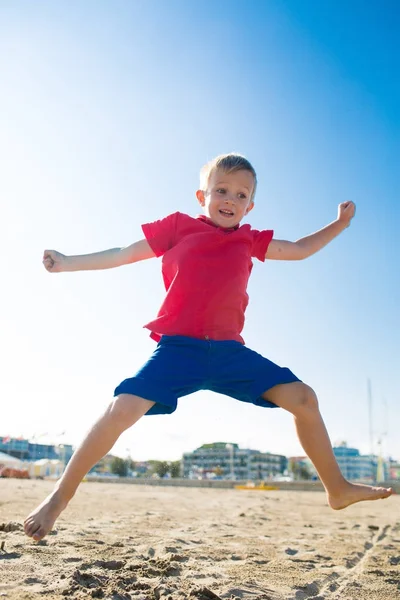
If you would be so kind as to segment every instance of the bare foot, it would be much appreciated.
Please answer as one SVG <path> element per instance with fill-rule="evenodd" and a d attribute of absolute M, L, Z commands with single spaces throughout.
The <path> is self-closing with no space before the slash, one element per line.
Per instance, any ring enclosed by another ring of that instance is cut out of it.
<path fill-rule="evenodd" d="M 31 512 L 24 522 L 24 529 L 27 536 L 32 537 L 35 541 L 39 541 L 45 537 L 53 527 L 55 521 L 68 504 L 67 500 L 61 498 L 58 490 L 54 490 L 35 510 Z"/>
<path fill-rule="evenodd" d="M 361 484 L 354 484 L 346 481 L 346 485 L 339 494 L 336 495 L 328 494 L 328 502 L 331 508 L 335 510 L 340 510 L 360 501 L 368 501 L 389 498 L 394 492 L 392 488 L 374 487 Z"/>

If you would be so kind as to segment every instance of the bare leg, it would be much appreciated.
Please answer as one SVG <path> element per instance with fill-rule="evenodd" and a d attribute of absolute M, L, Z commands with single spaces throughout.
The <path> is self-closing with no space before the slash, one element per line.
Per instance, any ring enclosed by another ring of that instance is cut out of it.
<path fill-rule="evenodd" d="M 275 386 L 263 394 L 264 398 L 291 412 L 295 418 L 295 423 L 299 440 L 304 450 L 314 465 L 327 493 L 329 506 L 334 509 L 338 510 L 360 501 L 381 499 L 389 497 L 394 491 L 390 488 L 376 487 L 351 483 L 344 478 L 337 463 L 326 428 L 319 410 L 316 395 L 310 387 L 300 382 Z"/>
<path fill-rule="evenodd" d="M 122 394 L 114 399 L 110 404 L 103 415 L 99 418 L 75 452 L 61 478 L 57 483 L 53 491 L 26 519 L 24 523 L 25 533 L 36 541 L 41 540 L 52 528 L 55 521 L 74 495 L 78 486 L 86 474 L 102 457 L 108 453 L 122 433 L 136 422 L 152 407 L 155 403 L 139 397 L 127 394 Z"/>

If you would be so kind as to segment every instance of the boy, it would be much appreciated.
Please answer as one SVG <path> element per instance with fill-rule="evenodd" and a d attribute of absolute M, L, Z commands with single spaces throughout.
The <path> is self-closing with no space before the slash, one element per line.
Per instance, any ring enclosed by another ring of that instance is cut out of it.
<path fill-rule="evenodd" d="M 172 413 L 176 408 L 178 398 L 201 389 L 208 389 L 263 407 L 282 407 L 293 414 L 299 439 L 306 453 L 312 461 L 326 490 L 329 504 L 334 509 L 341 509 L 359 501 L 386 498 L 392 494 L 392 489 L 353 484 L 344 479 L 337 464 L 314 391 L 299 380 L 288 368 L 281 368 L 245 346 L 241 335 L 248 298 L 246 290 L 252 267 L 252 259 L 301 260 L 315 253 L 331 241 L 348 226 L 355 213 L 353 202 L 340 203 L 337 220 L 317 232 L 294 242 L 273 239 L 273 231 L 253 231 L 249 225 L 240 226 L 241 219 L 253 209 L 257 180 L 253 166 L 241 155 L 230 154 L 217 157 L 202 168 L 200 188 L 195 194 L 205 214 L 196 219 L 177 212 L 159 221 L 142 226 L 145 238 L 129 246 L 81 256 L 65 256 L 53 250 L 45 250 L 43 262 L 48 272 L 107 269 L 163 255 L 162 271 L 167 294 L 156 319 L 146 325 L 158 345 L 151 358 L 133 378 L 126 379 L 116 388 L 114 399 L 77 449 L 53 492 L 25 519 L 25 533 L 36 541 L 41 540 L 51 529 L 55 521 L 72 497 L 85 474 L 111 449 L 121 433 L 146 414 Z"/>

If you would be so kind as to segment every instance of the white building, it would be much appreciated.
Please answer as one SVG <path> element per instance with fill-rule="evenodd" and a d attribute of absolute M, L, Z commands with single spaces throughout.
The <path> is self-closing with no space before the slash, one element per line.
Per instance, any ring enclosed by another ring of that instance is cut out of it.
<path fill-rule="evenodd" d="M 267 480 L 283 473 L 287 466 L 287 460 L 285 456 L 262 452 L 250 449 L 240 449 L 238 445 L 222 442 L 204 445 L 192 452 L 183 454 L 183 476 L 189 478 L 212 478 L 242 480 Z"/>

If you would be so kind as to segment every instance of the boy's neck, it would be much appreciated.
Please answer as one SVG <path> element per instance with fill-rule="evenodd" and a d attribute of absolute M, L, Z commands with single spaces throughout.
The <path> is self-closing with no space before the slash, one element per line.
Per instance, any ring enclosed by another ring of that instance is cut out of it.
<path fill-rule="evenodd" d="M 215 227 L 216 228 L 221 229 L 227 231 L 232 231 L 236 230 L 240 227 L 240 223 L 239 223 L 233 227 L 225 228 L 213 222 L 211 218 L 203 214 L 201 214 L 197 216 L 197 220 L 198 219 L 206 223 Z"/>

